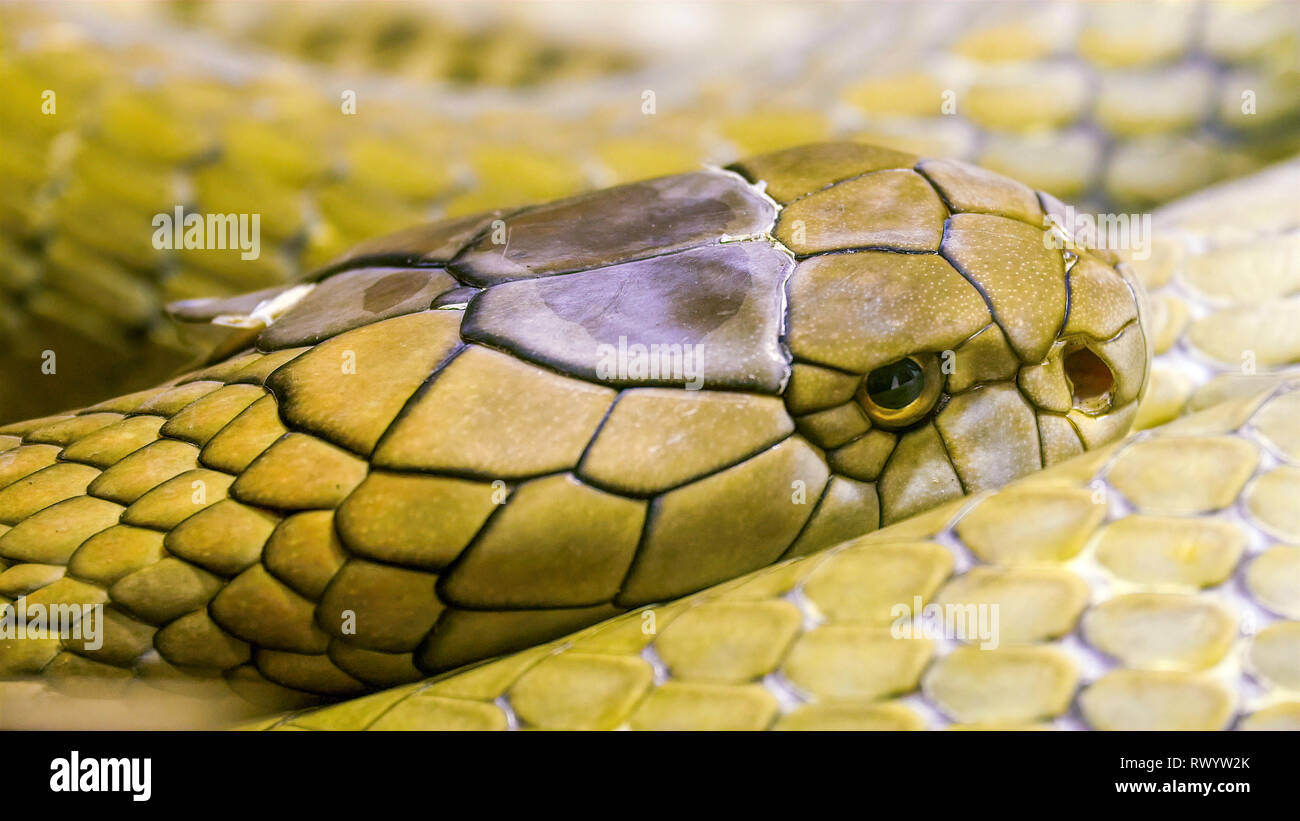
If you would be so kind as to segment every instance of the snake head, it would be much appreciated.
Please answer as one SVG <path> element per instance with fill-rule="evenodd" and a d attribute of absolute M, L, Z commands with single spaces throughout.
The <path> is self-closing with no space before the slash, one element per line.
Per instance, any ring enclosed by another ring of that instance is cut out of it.
<path fill-rule="evenodd" d="M 793 198 L 778 185 L 776 199 L 785 201 L 774 233 L 799 261 L 787 284 L 788 311 L 785 340 L 793 361 L 785 402 L 802 433 L 825 449 L 832 469 L 844 476 L 876 483 L 884 525 L 965 493 L 989 489 L 1122 436 L 1130 427 L 1146 382 L 1151 356 L 1141 289 L 1127 267 L 1110 250 L 1084 247 L 1063 232 L 1064 205 L 1015 181 L 954 160 L 920 160 L 907 165 L 891 151 L 840 146 L 812 148 L 809 163 L 825 165 L 827 153 L 875 151 L 879 167 Z M 749 162 L 751 178 L 767 172 L 778 180 L 780 164 L 770 156 Z"/>

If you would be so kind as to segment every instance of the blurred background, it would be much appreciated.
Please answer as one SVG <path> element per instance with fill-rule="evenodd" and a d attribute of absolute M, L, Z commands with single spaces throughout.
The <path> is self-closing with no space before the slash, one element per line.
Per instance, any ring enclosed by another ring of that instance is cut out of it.
<path fill-rule="evenodd" d="M 733 161 L 741 156 L 821 139 L 857 140 L 977 162 L 1090 209 L 1143 211 L 1218 180 L 1243 174 L 1300 150 L 1300 3 L 1270 2 L 597 2 L 434 3 L 415 0 L 245 3 L 188 1 L 0 4 L 0 422 L 43 415 L 151 385 L 195 360 L 196 348 L 169 323 L 163 307 L 174 300 L 252 291 L 308 274 L 362 240 L 429 220 L 561 197 L 595 187 Z M 239 250 L 155 249 L 153 218 L 179 208 L 190 214 L 260 214 L 260 255 L 243 260 Z"/>

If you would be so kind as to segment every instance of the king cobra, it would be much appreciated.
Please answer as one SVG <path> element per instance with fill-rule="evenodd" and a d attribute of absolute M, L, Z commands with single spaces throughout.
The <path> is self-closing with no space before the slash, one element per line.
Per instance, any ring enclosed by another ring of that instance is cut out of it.
<path fill-rule="evenodd" d="M 275 712 L 257 727 L 809 728 L 1031 725 L 1194 728 L 1295 725 L 1300 583 L 1294 498 L 1300 478 L 1288 342 L 1258 351 L 1263 378 L 1224 377 L 1234 341 L 1251 339 L 1252 306 L 1217 310 L 1188 290 L 1197 259 L 1242 252 L 1243 238 L 1204 218 L 1232 201 L 1269 209 L 1253 247 L 1282 238 L 1284 265 L 1254 282 L 1277 322 L 1295 312 L 1285 243 L 1295 236 L 1294 163 L 1170 211 L 1160 257 L 1144 271 L 1072 236 L 1060 202 L 1009 179 L 964 163 L 839 142 L 757 155 L 729 167 L 649 180 L 542 205 L 437 223 L 365 243 L 301 282 L 241 297 L 180 302 L 171 313 L 220 337 L 206 365 L 154 389 L 0 429 L 0 595 L 27 608 L 103 604 L 103 642 L 57 637 L 0 641 L 4 723 L 58 724 L 117 703 L 124 723 L 147 723 L 136 706 L 174 693 L 190 721 Z M 926 604 L 992 610 L 998 627 L 976 637 L 929 637 L 920 625 Z M 1152 378 L 1152 349 L 1164 351 L 1148 425 L 1209 402 L 1210 409 L 1126 439 Z M 1206 322 L 1230 326 L 1207 345 Z"/>

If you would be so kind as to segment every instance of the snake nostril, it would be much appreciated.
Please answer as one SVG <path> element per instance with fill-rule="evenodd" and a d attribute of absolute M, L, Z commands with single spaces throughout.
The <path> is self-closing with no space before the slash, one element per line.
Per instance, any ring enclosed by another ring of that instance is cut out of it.
<path fill-rule="evenodd" d="M 1066 354 L 1063 360 L 1063 369 L 1072 389 L 1074 408 L 1089 412 L 1098 412 L 1108 407 L 1115 383 L 1114 375 L 1110 368 L 1097 354 L 1085 347 L 1080 347 Z"/>

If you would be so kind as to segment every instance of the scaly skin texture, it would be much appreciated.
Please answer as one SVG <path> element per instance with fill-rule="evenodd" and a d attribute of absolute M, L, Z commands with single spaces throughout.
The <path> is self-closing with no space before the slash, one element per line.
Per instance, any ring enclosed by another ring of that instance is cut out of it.
<path fill-rule="evenodd" d="M 1139 428 L 1154 427 L 1187 411 L 1205 408 L 1234 395 L 1259 389 L 1260 383 L 1282 378 L 1300 362 L 1300 221 L 1295 194 L 1300 188 L 1300 159 L 1294 159 L 1242 180 L 1223 184 L 1156 211 L 1149 258 L 1132 260 L 1132 266 L 1150 295 L 1153 345 L 1157 360 L 1152 372 L 1151 386 L 1136 423 Z"/>
<path fill-rule="evenodd" d="M 54 639 L 0 641 L 0 672 L 8 679 L 36 678 L 68 693 L 125 696 L 144 688 L 222 683 L 262 706 L 359 695 L 544 641 L 644 604 L 673 599 L 793 556 L 805 555 L 972 492 L 987 490 L 1122 436 L 1133 420 L 1150 361 L 1134 282 L 1108 252 L 1051 247 L 1044 227 L 1062 206 L 1018 183 L 970 166 L 854 144 L 820 144 L 746 159 L 735 167 L 647 181 L 530 209 L 435 224 L 365 244 L 303 284 L 239 298 L 186 301 L 172 308 L 179 320 L 230 332 L 214 365 L 152 390 L 104 402 L 77 413 L 0 427 L 0 596 L 33 604 L 103 603 L 110 616 L 103 648 Z M 882 416 L 867 376 L 908 356 L 928 364 L 913 417 Z M 686 369 L 655 371 L 644 355 L 650 346 L 671 346 Z M 1088 392 L 1076 367 L 1081 354 L 1105 375 L 1105 386 Z"/>
<path fill-rule="evenodd" d="M 467 71 L 481 84 L 511 83 L 538 61 L 515 25 L 491 24 L 466 66 L 437 65 L 437 56 L 464 53 L 437 45 L 439 9 L 405 3 L 324 6 L 220 4 L 210 12 L 216 33 L 159 28 L 175 9 L 132 4 L 131 12 L 153 26 L 113 20 L 111 6 L 0 7 L 0 89 L 0 381 L 0 422 L 42 415 L 148 386 L 175 373 L 193 348 L 166 320 L 161 306 L 176 299 L 233 294 L 289 281 L 365 239 L 433 219 L 544 201 L 613 183 L 684 171 L 818 139 L 854 139 L 914 153 L 970 159 L 1065 200 L 1111 210 L 1144 208 L 1295 151 L 1299 108 L 1296 18 L 1289 3 L 958 4 L 940 3 L 770 6 L 762 16 L 736 16 L 726 6 L 700 7 L 698 31 L 664 33 L 669 42 L 691 33 L 700 53 L 648 54 L 643 72 L 576 84 L 540 71 L 541 94 L 504 97 L 423 84 L 430 76 Z M 258 213 L 261 220 L 262 254 L 248 261 L 232 250 L 152 248 L 152 219 L 181 206 L 194 213 Z M 311 59 L 300 63 L 231 51 L 220 39 L 248 45 L 250 21 L 268 47 Z M 588 38 L 561 51 L 580 66 L 591 56 L 602 73 L 601 50 Z M 580 33 L 610 22 L 592 12 L 565 26 Z M 342 113 L 344 90 L 358 94 L 355 114 Z M 660 95 L 652 116 L 642 108 L 646 89 Z M 45 91 L 57 93 L 55 110 L 45 111 Z M 721 53 L 740 55 L 733 64 L 714 65 Z"/>
<path fill-rule="evenodd" d="M 1300 159 L 1245 179 L 1213 188 L 1156 212 L 1155 254 L 1133 264 L 1153 291 L 1154 382 L 1138 416 L 1150 429 L 999 490 L 954 503 L 810 557 L 796 559 L 677 602 L 641 610 L 563 639 L 472 669 L 319 710 L 282 715 L 251 726 L 290 729 L 413 729 L 565 727 L 887 729 L 1014 727 L 1129 729 L 1300 729 L 1300 523 L 1296 515 L 1300 486 L 1300 382 L 1293 321 L 1269 320 L 1294 303 L 1300 256 L 1284 251 L 1299 227 L 1295 205 Z M 914 606 L 923 603 L 999 606 L 998 648 L 980 650 L 980 640 L 893 638 L 894 605 Z"/>
<path fill-rule="evenodd" d="M 636 50 L 623 47 L 615 38 L 601 40 L 591 36 L 575 42 L 535 28 L 518 7 L 468 10 L 462 5 L 410 0 L 393 3 L 375 3 L 362 0 L 323 0 L 309 4 L 236 4 L 202 1 L 185 3 L 155 3 L 150 10 L 158 17 L 214 34 L 235 45 L 252 44 L 323 66 L 375 72 L 425 82 L 445 81 L 458 86 L 528 88 L 568 82 L 593 82 L 637 69 L 643 60 Z"/>
<path fill-rule="evenodd" d="M 1081 728 L 1135 730 L 1300 729 L 1300 526 L 1294 502 L 1300 490 L 1300 454 L 1294 421 L 1300 408 L 1300 379 L 1258 396 L 1231 401 L 1036 474 L 995 493 L 956 502 L 812 556 L 792 560 L 673 603 L 642 609 L 568 637 L 452 676 L 397 688 L 333 707 L 281 716 L 254 726 L 282 729 L 768 729 Z M 964 642 L 894 631 L 899 606 L 997 607 L 996 645 L 983 647 L 979 632 Z"/>

